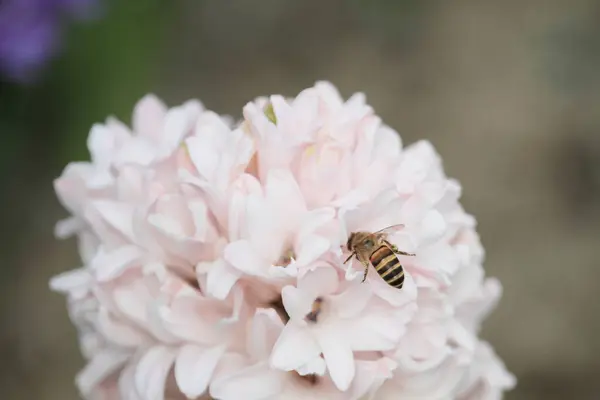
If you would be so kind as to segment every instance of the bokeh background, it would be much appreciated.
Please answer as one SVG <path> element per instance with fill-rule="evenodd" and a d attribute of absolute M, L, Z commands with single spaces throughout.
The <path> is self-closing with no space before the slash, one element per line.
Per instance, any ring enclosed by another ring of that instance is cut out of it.
<path fill-rule="evenodd" d="M 508 400 L 600 399 L 600 158 L 600 3 L 588 0 L 421 1 L 415 0 L 260 0 L 143 0 L 121 1 L 98 0 L 97 18 L 64 25 L 61 49 L 29 82 L 13 82 L 5 76 L 0 84 L 0 210 L 1 236 L 0 259 L 0 399 L 78 399 L 72 380 L 82 362 L 62 296 L 49 292 L 48 277 L 79 265 L 74 241 L 57 242 L 52 235 L 54 222 L 65 215 L 54 196 L 52 182 L 68 161 L 88 159 L 85 141 L 91 124 L 113 114 L 129 124 L 133 104 L 147 92 L 154 92 L 172 106 L 191 98 L 200 98 L 206 106 L 219 112 L 238 116 L 243 105 L 257 96 L 274 93 L 293 95 L 318 80 L 331 80 L 345 96 L 361 90 L 384 120 L 400 132 L 405 144 L 424 138 L 431 140 L 443 157 L 447 173 L 463 182 L 465 208 L 476 216 L 487 253 L 486 269 L 504 283 L 504 300 L 485 325 L 484 334 L 519 380 L 517 388 L 506 396 Z"/>

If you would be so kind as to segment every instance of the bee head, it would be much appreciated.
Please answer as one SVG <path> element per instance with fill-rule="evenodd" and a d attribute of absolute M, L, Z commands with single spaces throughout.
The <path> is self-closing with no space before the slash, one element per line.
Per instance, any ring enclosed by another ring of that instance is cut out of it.
<path fill-rule="evenodd" d="M 363 242 L 364 247 L 368 249 L 372 249 L 375 245 L 374 239 L 368 238 Z"/>
<path fill-rule="evenodd" d="M 346 247 L 349 251 L 353 251 L 352 248 L 353 247 L 352 243 L 354 239 L 355 235 L 355 233 L 351 233 L 347 241 L 346 246 Z"/>

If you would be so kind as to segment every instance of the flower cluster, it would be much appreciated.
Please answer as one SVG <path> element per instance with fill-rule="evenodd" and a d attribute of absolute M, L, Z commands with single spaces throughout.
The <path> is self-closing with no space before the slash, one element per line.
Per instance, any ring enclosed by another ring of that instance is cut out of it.
<path fill-rule="evenodd" d="M 60 44 L 60 38 L 65 15 L 79 19 L 93 15 L 97 6 L 97 0 L 3 0 L 0 7 L 0 72 L 9 80 L 25 82 L 33 79 L 40 69 L 56 52 Z"/>
<path fill-rule="evenodd" d="M 132 129 L 114 119 L 92 128 L 88 142 L 92 162 L 71 163 L 54 183 L 59 197 L 72 216 L 57 225 L 57 236 L 77 235 L 83 266 L 54 278 L 50 287 L 67 295 L 70 316 L 79 332 L 81 349 L 88 362 L 75 381 L 84 398 L 147 400 L 208 398 L 228 400 L 307 399 L 499 399 L 515 382 L 488 344 L 477 339 L 480 323 L 501 296 L 501 286 L 496 280 L 483 277 L 483 252 L 473 218 L 459 205 L 460 185 L 444 175 L 440 159 L 428 141 L 402 148 L 399 135 L 381 122 L 359 93 L 344 102 L 332 84 L 320 82 L 291 99 L 273 95 L 247 104 L 239 123 L 207 110 L 196 100 L 168 110 L 154 95 L 143 98 L 134 109 Z M 405 226 L 388 240 L 414 257 L 399 255 L 406 277 L 402 290 L 389 286 L 372 268 L 363 284 L 363 267 L 359 262 L 343 263 L 350 253 L 345 246 L 351 231 L 376 231 L 397 223 Z"/>

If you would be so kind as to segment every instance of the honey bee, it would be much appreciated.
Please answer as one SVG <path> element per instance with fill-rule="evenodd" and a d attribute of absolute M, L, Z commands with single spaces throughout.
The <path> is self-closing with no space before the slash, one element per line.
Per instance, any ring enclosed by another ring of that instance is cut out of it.
<path fill-rule="evenodd" d="M 345 264 L 355 256 L 364 267 L 364 276 L 362 282 L 365 282 L 368 272 L 369 264 L 371 264 L 386 283 L 395 288 L 401 289 L 404 282 L 404 270 L 397 256 L 398 254 L 408 256 L 415 256 L 415 254 L 401 251 L 394 245 L 387 240 L 389 234 L 404 228 L 404 225 L 400 224 L 387 227 L 374 233 L 368 232 L 353 232 L 349 237 L 346 246 L 351 253 L 344 263 Z"/>

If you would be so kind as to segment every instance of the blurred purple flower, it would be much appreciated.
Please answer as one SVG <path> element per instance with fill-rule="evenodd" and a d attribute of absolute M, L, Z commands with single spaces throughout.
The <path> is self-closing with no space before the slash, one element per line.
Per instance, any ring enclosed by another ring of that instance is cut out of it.
<path fill-rule="evenodd" d="M 19 82 L 30 82 L 37 76 L 41 68 L 57 51 L 60 45 L 63 24 L 67 18 L 84 19 L 95 15 L 97 0 L 2 0 L 0 4 L 0 73 L 6 79 Z"/>

